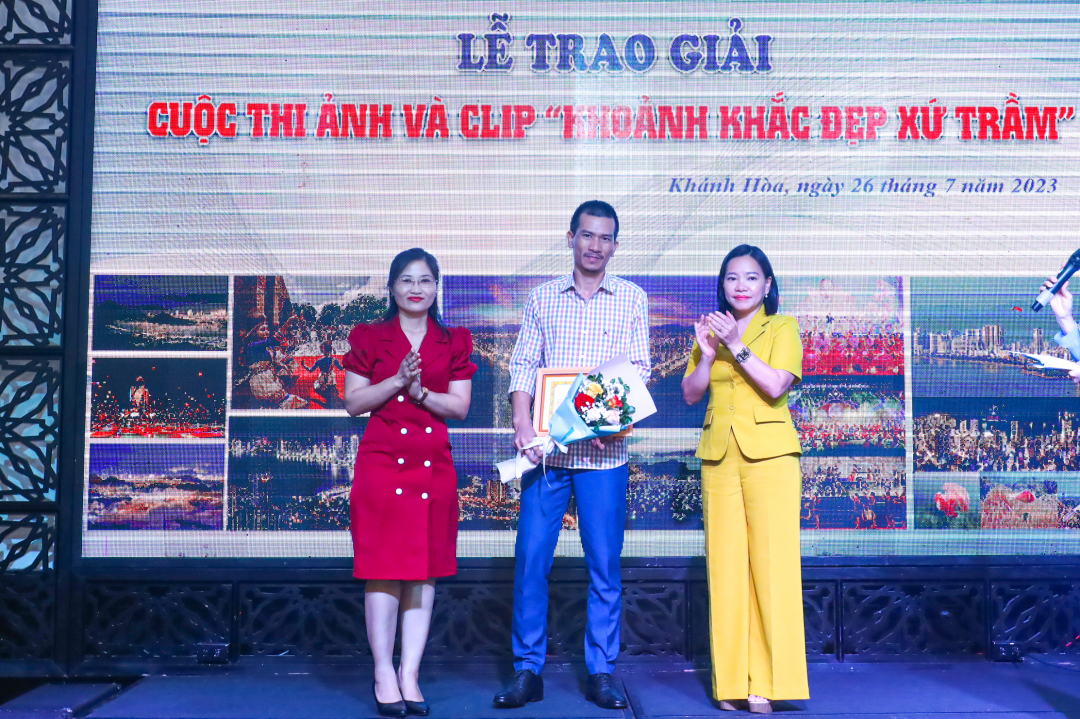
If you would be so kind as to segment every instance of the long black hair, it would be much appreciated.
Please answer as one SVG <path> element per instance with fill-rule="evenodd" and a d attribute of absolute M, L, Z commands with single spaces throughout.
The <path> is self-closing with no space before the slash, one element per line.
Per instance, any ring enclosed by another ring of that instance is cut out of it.
<path fill-rule="evenodd" d="M 732 249 L 724 258 L 719 273 L 717 287 L 717 301 L 719 310 L 722 314 L 731 310 L 724 291 L 724 280 L 729 262 L 736 257 L 750 256 L 759 264 L 766 279 L 771 279 L 771 285 L 763 300 L 766 315 L 773 315 L 778 311 L 779 303 L 779 288 L 770 261 L 760 248 L 746 244 L 741 244 Z"/>
<path fill-rule="evenodd" d="M 383 313 L 382 321 L 389 321 L 397 317 L 400 312 L 393 293 L 393 286 L 409 264 L 419 260 L 425 261 L 430 270 L 437 284 L 441 275 L 437 259 L 431 254 L 421 248 L 411 248 L 396 255 L 391 264 L 387 283 L 388 299 L 388 309 Z M 449 332 L 441 319 L 438 304 L 437 295 L 428 311 L 429 316 L 444 333 Z"/>

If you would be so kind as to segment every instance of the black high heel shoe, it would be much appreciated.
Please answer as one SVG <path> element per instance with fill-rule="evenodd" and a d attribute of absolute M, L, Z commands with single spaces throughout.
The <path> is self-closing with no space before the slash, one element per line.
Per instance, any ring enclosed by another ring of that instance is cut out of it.
<path fill-rule="evenodd" d="M 378 700 L 376 690 L 376 682 L 373 680 L 372 689 L 378 712 L 381 716 L 388 717 L 402 718 L 407 716 L 408 712 L 406 703 L 402 700 L 390 703 L 383 703 Z"/>
<path fill-rule="evenodd" d="M 415 702 L 417 701 L 403 700 L 408 714 L 416 716 L 428 716 L 430 712 L 429 704 L 425 701 Z"/>

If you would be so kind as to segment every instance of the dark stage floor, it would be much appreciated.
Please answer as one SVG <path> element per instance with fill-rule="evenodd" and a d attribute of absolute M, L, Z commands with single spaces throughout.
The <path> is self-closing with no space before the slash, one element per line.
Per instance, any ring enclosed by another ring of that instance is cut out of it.
<path fill-rule="evenodd" d="M 811 701 L 776 703 L 776 712 L 791 719 L 806 717 L 944 717 L 948 719 L 1034 717 L 1080 717 L 1080 661 L 1056 656 L 1026 659 L 1022 664 L 998 664 L 981 661 L 937 663 L 834 663 L 810 665 Z M 94 719 L 332 719 L 375 716 L 369 667 L 295 666 L 273 670 L 266 664 L 148 676 L 83 714 Z M 749 716 L 745 712 L 721 713 L 706 697 L 707 672 L 683 664 L 624 664 L 616 675 L 626 683 L 632 707 L 624 712 L 602 710 L 582 698 L 582 678 L 575 667 L 555 666 L 545 671 L 546 699 L 519 710 L 495 710 L 490 701 L 505 673 L 493 665 L 426 668 L 424 686 L 435 719 L 538 719 L 604 717 L 656 717 Z M 18 699 L 0 708 L 0 717 L 15 717 Z M 49 687 L 34 691 L 39 709 L 47 702 Z"/>

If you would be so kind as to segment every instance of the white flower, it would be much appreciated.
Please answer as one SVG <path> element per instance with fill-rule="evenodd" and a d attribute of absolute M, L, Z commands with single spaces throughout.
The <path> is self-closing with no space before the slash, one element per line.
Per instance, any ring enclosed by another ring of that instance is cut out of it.
<path fill-rule="evenodd" d="M 603 415 L 603 410 L 598 405 L 594 405 L 586 411 L 584 418 L 587 423 L 594 423 L 600 420 Z"/>
<path fill-rule="evenodd" d="M 620 423 L 619 419 L 620 419 L 618 410 L 613 409 L 609 409 L 603 413 L 605 423 L 612 425 L 619 425 Z"/>

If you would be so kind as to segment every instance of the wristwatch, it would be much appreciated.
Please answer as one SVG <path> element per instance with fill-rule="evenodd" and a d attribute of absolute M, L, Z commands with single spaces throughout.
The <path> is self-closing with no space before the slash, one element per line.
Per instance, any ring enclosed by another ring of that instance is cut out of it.
<path fill-rule="evenodd" d="M 735 355 L 735 360 L 740 364 L 745 362 L 751 357 L 751 352 L 748 347 L 744 347 L 739 353 Z"/>
<path fill-rule="evenodd" d="M 429 388 L 422 388 L 422 393 L 420 397 L 413 401 L 418 405 L 422 405 L 426 400 L 429 394 Z"/>

